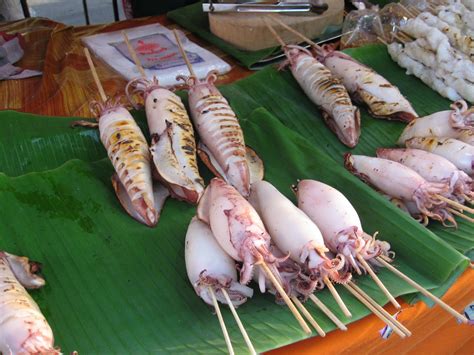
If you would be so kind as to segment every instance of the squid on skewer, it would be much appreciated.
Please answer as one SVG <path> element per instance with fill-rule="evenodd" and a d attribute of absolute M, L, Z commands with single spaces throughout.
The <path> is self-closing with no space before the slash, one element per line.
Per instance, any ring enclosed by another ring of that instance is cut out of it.
<path fill-rule="evenodd" d="M 329 250 L 326 246 L 318 226 L 270 183 L 262 180 L 252 185 L 249 201 L 259 214 L 277 247 L 297 263 L 314 278 L 318 281 L 319 285 L 324 285 L 324 279 L 328 278 L 336 283 L 347 283 L 351 278 L 351 273 L 340 272 L 345 263 L 345 258 L 340 253 L 336 258 L 330 259 L 326 254 Z"/>
<path fill-rule="evenodd" d="M 376 259 L 379 255 L 393 256 L 393 252 L 390 252 L 390 245 L 386 242 L 377 240 L 363 231 L 360 219 L 356 211 L 350 202 L 342 193 L 330 186 L 318 181 L 312 180 L 301 180 L 295 188 L 298 201 L 298 206 L 320 229 L 326 244 L 331 252 L 343 255 L 349 263 L 347 263 L 348 268 L 357 271 L 359 274 L 361 269 L 366 271 L 364 266 L 357 259 L 358 254 L 373 265 L 380 266 Z"/>
<path fill-rule="evenodd" d="M 45 283 L 44 279 L 34 273 L 38 270 L 38 264 L 30 261 L 25 257 L 19 257 L 0 250 L 0 353 L 5 355 L 12 354 L 58 354 L 61 352 L 54 348 L 54 339 L 52 330 L 36 303 L 27 292 L 25 288 L 32 289 L 43 287 Z"/>
<path fill-rule="evenodd" d="M 211 181 L 199 203 L 197 213 L 198 218 L 209 225 L 213 234 L 221 247 L 235 260 L 243 263 L 240 273 L 240 283 L 245 285 L 251 280 L 255 264 L 262 260 L 266 262 L 276 277 L 281 279 L 277 266 L 280 261 L 285 260 L 275 257 L 270 250 L 270 238 L 261 219 L 251 204 L 240 195 L 236 189 L 219 178 L 215 178 Z M 265 273 L 261 273 L 260 281 L 263 285 Z"/>
<path fill-rule="evenodd" d="M 449 186 L 445 183 L 433 182 L 429 182 L 413 170 L 397 162 L 384 159 L 357 155 L 348 154 L 345 155 L 345 167 L 352 173 L 368 184 L 373 186 L 381 192 L 404 201 L 413 201 L 418 209 L 422 214 L 435 219 L 443 221 L 449 217 L 450 223 L 454 221 L 451 215 L 445 211 L 446 203 L 441 199 L 444 195 L 449 193 Z"/>
<path fill-rule="evenodd" d="M 450 161 L 459 169 L 463 171 L 468 175 L 472 177 L 474 176 L 474 146 L 472 146 L 459 140 L 451 138 L 422 137 L 416 137 L 410 139 L 405 142 L 407 148 L 421 149 L 442 156 Z"/>
<path fill-rule="evenodd" d="M 364 103 L 367 107 L 372 116 L 378 118 L 398 120 L 406 122 L 410 122 L 418 116 L 410 103 L 400 92 L 398 88 L 393 85 L 372 69 L 366 66 L 344 53 L 334 50 L 329 46 L 324 46 L 317 49 L 318 58 L 336 77 L 340 79 L 351 95 L 355 102 Z"/>
<path fill-rule="evenodd" d="M 320 108 L 324 119 L 329 128 L 334 132 L 342 143 L 351 148 L 355 147 L 358 142 L 360 134 L 360 113 L 357 107 L 353 106 L 347 90 L 337 78 L 306 49 L 300 46 L 286 45 L 284 49 L 292 73 L 295 78 L 308 97 Z"/>
<path fill-rule="evenodd" d="M 474 182 L 466 173 L 460 170 L 452 163 L 444 157 L 423 150 L 415 149 L 395 149 L 381 148 L 377 150 L 377 157 L 398 162 L 410 168 L 415 171 L 428 181 L 446 183 L 450 189 L 450 193 L 462 203 L 466 199 L 470 199 L 474 198 Z"/>
<path fill-rule="evenodd" d="M 138 107 L 133 99 L 133 94 L 138 93 L 143 96 L 148 124 L 151 137 L 151 146 L 150 150 L 159 180 L 168 187 L 172 197 L 196 204 L 204 191 L 204 182 L 198 171 L 196 155 L 196 147 L 193 128 L 186 110 L 179 96 L 159 85 L 158 81 L 154 76 L 153 80 L 138 78 L 129 82 L 126 87 L 126 93 L 129 100 L 136 108 Z"/>
<path fill-rule="evenodd" d="M 451 105 L 452 110 L 449 110 L 437 112 L 431 115 L 419 118 L 409 123 L 400 136 L 398 142 L 399 145 L 404 145 L 407 140 L 416 137 L 428 137 L 433 136 L 437 137 L 456 138 L 461 135 L 466 131 L 474 133 L 474 108 L 468 108 L 467 103 L 463 100 L 458 100 Z"/>
<path fill-rule="evenodd" d="M 217 76 L 216 72 L 210 72 L 205 80 L 201 81 L 193 76 L 188 77 L 180 76 L 176 79 L 184 80 L 187 87 L 192 118 L 201 140 L 198 145 L 198 153 L 206 165 L 216 176 L 220 177 L 233 186 L 245 197 L 249 195 L 250 184 L 253 179 L 257 180 L 263 178 L 263 164 L 254 151 L 245 145 L 243 133 L 236 115 L 225 98 L 214 85 Z"/>
<path fill-rule="evenodd" d="M 109 99 L 102 104 L 94 100 L 91 104 L 91 111 L 97 118 L 101 141 L 107 151 L 108 156 L 116 172 L 112 177 L 112 185 L 121 204 L 128 214 L 140 222 L 149 226 L 157 225 L 161 209 L 168 195 L 168 191 L 159 185 L 153 186 L 150 154 L 145 137 L 129 111 L 119 103 L 120 99 Z M 78 121 L 72 125 L 91 126 L 90 122 Z"/>
<path fill-rule="evenodd" d="M 235 261 L 223 250 L 214 237 L 208 225 L 200 221 L 195 216 L 189 224 L 185 241 L 185 258 L 188 277 L 198 296 L 202 298 L 204 302 L 212 306 L 213 304 L 210 288 L 220 303 L 227 304 L 226 299 L 221 290 L 225 289 L 231 301 L 235 307 L 239 306 L 247 301 L 247 298 L 252 297 L 253 293 L 252 289 L 239 283 L 237 277 L 237 269 Z"/>

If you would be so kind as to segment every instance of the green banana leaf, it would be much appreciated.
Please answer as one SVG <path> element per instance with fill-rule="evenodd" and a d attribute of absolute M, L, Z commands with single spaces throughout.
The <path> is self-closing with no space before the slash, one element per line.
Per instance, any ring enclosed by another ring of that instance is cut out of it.
<path fill-rule="evenodd" d="M 75 350 L 84 353 L 141 353 L 148 352 L 199 353 L 208 354 L 224 352 L 226 348 L 217 320 L 210 310 L 195 294 L 186 277 L 184 261 L 184 238 L 188 222 L 195 212 L 195 207 L 173 200 L 167 201 L 157 228 L 151 229 L 136 222 L 124 212 L 115 197 L 110 181 L 113 169 L 107 158 L 97 161 L 71 160 L 55 169 L 14 177 L 0 174 L 0 209 L 3 213 L 0 228 L 0 248 L 41 261 L 47 286 L 32 293 L 54 330 L 57 345 L 66 353 Z M 356 207 L 368 234 L 379 230 L 381 238 L 390 242 L 397 253 L 395 266 L 428 288 L 433 289 L 458 276 L 468 265 L 467 259 L 435 235 L 401 212 L 299 135 L 286 127 L 263 107 L 240 119 L 247 142 L 260 154 L 266 165 L 266 178 L 292 199 L 289 187 L 298 178 L 315 178 L 330 184 L 343 192 Z M 271 296 L 258 294 L 257 290 L 254 298 L 238 309 L 239 313 L 258 351 L 265 351 L 306 338 L 286 308 L 276 305 Z M 68 120 L 44 117 L 29 118 L 45 125 L 38 125 L 35 137 L 41 136 L 42 127 L 47 127 L 49 132 L 74 132 L 79 138 L 64 140 L 63 146 L 44 143 L 40 157 L 49 157 L 59 163 L 63 156 L 53 154 L 71 144 L 71 150 L 89 143 L 92 149 L 99 149 L 96 130 L 70 130 Z M 379 276 L 395 296 L 415 291 L 386 270 L 380 270 Z M 229 311 L 223 308 L 223 313 L 237 353 L 244 353 L 246 348 Z M 353 314 L 352 322 L 363 317 L 369 312 L 341 288 L 343 298 Z M 355 281 L 380 303 L 388 301 L 368 277 L 362 277 Z M 327 332 L 335 327 L 308 302 L 308 308 Z M 347 322 L 326 289 L 319 296 L 339 317 Z M 46 142 L 55 138 L 45 136 Z"/>
<path fill-rule="evenodd" d="M 210 30 L 208 16 L 208 14 L 203 12 L 201 1 L 166 13 L 168 17 L 183 27 L 202 38 L 211 43 L 236 59 L 244 66 L 250 69 L 258 69 L 262 67 L 256 64 L 265 59 L 280 52 L 279 47 L 273 47 L 255 51 L 248 51 L 240 49 L 214 35 Z M 321 36 L 321 38 L 329 38 L 341 34 L 341 26 L 340 25 L 329 26 Z"/>

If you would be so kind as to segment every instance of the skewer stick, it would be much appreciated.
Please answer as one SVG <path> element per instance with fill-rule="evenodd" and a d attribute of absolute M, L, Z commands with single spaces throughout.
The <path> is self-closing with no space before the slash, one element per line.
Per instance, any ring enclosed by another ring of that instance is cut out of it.
<path fill-rule="evenodd" d="M 291 299 L 293 302 L 314 328 L 321 337 L 325 337 L 327 335 L 326 334 L 323 329 L 322 329 L 314 318 L 299 300 L 297 297 L 293 296 L 292 295 Z"/>
<path fill-rule="evenodd" d="M 406 336 L 410 336 L 412 335 L 411 331 L 406 328 L 402 323 L 397 320 L 380 305 L 373 299 L 364 291 L 353 282 L 350 282 L 350 286 L 370 303 L 381 313 L 395 324 Z"/>
<path fill-rule="evenodd" d="M 290 32 L 301 38 L 303 40 L 318 50 L 321 50 L 321 46 L 316 43 L 309 38 L 305 36 L 305 35 L 294 29 L 285 23 L 275 15 L 269 15 L 270 18 L 286 29 Z"/>
<path fill-rule="evenodd" d="M 125 31 L 122 31 L 122 34 L 125 42 L 127 46 L 129 52 L 131 56 L 134 61 L 137 68 L 140 74 L 143 78 L 146 78 L 146 75 L 144 69 L 139 60 L 134 49 L 131 44 L 127 35 Z"/>
<path fill-rule="evenodd" d="M 267 20 L 265 17 L 264 21 L 267 27 L 275 38 L 279 43 L 282 48 L 286 46 L 285 42 L 283 40 L 278 34 L 273 27 Z"/>
<path fill-rule="evenodd" d="M 346 317 L 350 318 L 353 316 L 352 315 L 345 304 L 337 291 L 334 286 L 331 282 L 326 276 L 323 281 L 326 285 L 334 298 L 343 312 Z"/>
<path fill-rule="evenodd" d="M 229 353 L 229 355 L 234 355 L 234 352 L 230 338 L 226 327 L 218 304 L 215 294 L 212 288 L 210 287 L 209 286 L 209 291 L 211 295 L 212 301 L 222 330 L 224 337 Z"/>
<path fill-rule="evenodd" d="M 190 73 L 190 75 L 197 78 L 197 77 L 184 49 L 182 45 L 181 41 L 177 32 L 175 28 L 173 31 L 174 37 L 175 35 L 176 42 L 180 51 L 180 53 L 186 64 Z"/>
<path fill-rule="evenodd" d="M 474 204 L 474 199 L 470 197 L 465 194 L 463 194 L 460 196 L 466 200 L 466 202 L 467 202 L 472 205 Z"/>
<path fill-rule="evenodd" d="M 359 261 L 364 267 L 367 271 L 373 280 L 382 291 L 388 298 L 391 303 L 398 309 L 402 308 L 401 307 L 400 305 L 395 299 L 375 273 L 371 267 L 367 262 L 360 254 L 356 254 L 356 256 Z"/>
<path fill-rule="evenodd" d="M 380 38 L 382 37 L 377 36 L 377 39 L 383 44 L 387 46 L 388 46 L 388 43 L 384 40 L 386 39 Z"/>
<path fill-rule="evenodd" d="M 257 354 L 253 345 L 238 315 L 236 310 L 229 297 L 227 291 L 223 288 L 221 288 L 221 292 L 222 292 L 227 303 L 231 311 L 245 341 L 249 350 L 252 355 L 256 355 Z"/>
<path fill-rule="evenodd" d="M 456 311 L 451 307 L 417 283 L 406 275 L 404 274 L 389 263 L 384 260 L 383 258 L 377 257 L 377 260 L 381 263 L 388 269 L 401 278 L 431 300 L 436 303 L 452 315 L 464 323 L 468 322 L 467 318 L 462 315 Z"/>
<path fill-rule="evenodd" d="M 435 195 L 438 199 L 456 208 L 461 211 L 466 211 L 472 214 L 474 214 L 474 209 L 466 206 L 456 201 L 454 201 L 441 195 L 437 194 L 438 195 Z"/>
<path fill-rule="evenodd" d="M 299 323 L 301 327 L 307 334 L 311 334 L 311 330 L 308 326 L 305 321 L 292 302 L 276 278 L 266 264 L 262 258 L 257 264 L 261 267 L 268 277 L 278 292 L 282 297 L 284 301 Z"/>
<path fill-rule="evenodd" d="M 365 306 L 380 319 L 386 324 L 392 328 L 394 332 L 400 336 L 401 338 L 405 338 L 406 336 L 391 320 L 385 316 L 376 308 L 368 301 L 354 289 L 348 284 L 344 284 L 343 286 L 355 297 Z"/>
<path fill-rule="evenodd" d="M 447 208 L 447 210 L 451 213 L 472 223 L 474 223 L 474 218 L 469 217 L 456 210 L 451 208 Z"/>
<path fill-rule="evenodd" d="M 313 294 L 312 293 L 309 297 L 313 302 L 326 316 L 332 320 L 334 324 L 336 324 L 338 328 L 346 332 L 347 328 L 339 319 L 338 319 L 330 309 Z"/>
<path fill-rule="evenodd" d="M 85 55 L 94 79 L 96 85 L 99 92 L 101 98 L 103 102 L 107 102 L 107 97 L 104 90 L 99 78 L 88 49 L 86 46 L 84 49 L 84 53 Z"/>
<path fill-rule="evenodd" d="M 402 4 L 399 4 L 403 9 L 410 17 L 415 18 L 416 16 L 416 14 L 411 12 L 409 9 Z"/>

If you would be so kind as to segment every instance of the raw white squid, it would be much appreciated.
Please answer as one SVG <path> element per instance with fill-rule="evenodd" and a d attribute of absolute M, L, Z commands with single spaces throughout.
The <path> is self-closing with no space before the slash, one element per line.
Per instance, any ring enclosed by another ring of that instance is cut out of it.
<path fill-rule="evenodd" d="M 38 264 L 30 262 L 26 257 L 20 257 L 1 251 L 0 252 L 0 353 L 5 355 L 28 354 L 59 354 L 60 352 L 54 348 L 54 340 L 51 328 L 36 303 L 27 292 L 24 288 L 34 289 L 44 286 L 45 282 L 42 278 L 35 274 L 38 268 Z"/>
<path fill-rule="evenodd" d="M 320 108 L 324 119 L 329 128 L 334 132 L 342 143 L 351 148 L 355 147 L 358 142 L 360 134 L 360 114 L 358 108 L 353 106 L 347 90 L 337 78 L 306 49 L 302 47 L 289 45 L 285 47 L 285 53 L 288 59 L 291 71 L 294 77 L 308 97 Z"/>
<path fill-rule="evenodd" d="M 130 102 L 137 108 L 138 107 L 133 100 L 133 94 L 137 93 L 143 96 L 150 135 L 152 140 L 150 149 L 155 167 L 160 180 L 167 186 L 172 196 L 181 200 L 196 204 L 203 193 L 204 187 L 204 182 L 198 171 L 194 133 L 192 125 L 186 110 L 179 96 L 159 85 L 158 80 L 154 77 L 152 81 L 142 78 L 134 79 L 128 83 L 125 90 Z"/>
<path fill-rule="evenodd" d="M 209 289 L 212 288 L 217 300 L 224 304 L 227 304 L 226 300 L 222 293 L 221 289 L 224 288 L 227 292 L 232 303 L 236 307 L 246 302 L 247 298 L 253 296 L 253 290 L 246 286 L 240 284 L 237 280 L 237 267 L 235 262 L 219 245 L 213 235 L 208 225 L 200 221 L 195 216 L 189 224 L 185 241 L 185 256 L 186 268 L 188 277 L 196 292 L 207 304 L 213 306 L 212 298 Z"/>
<path fill-rule="evenodd" d="M 454 195 L 462 203 L 466 197 L 473 198 L 474 196 L 473 190 L 474 186 L 473 180 L 464 172 L 460 170 L 452 163 L 444 157 L 423 150 L 415 149 L 392 149 L 382 148 L 377 150 L 377 156 L 380 158 L 395 161 L 404 165 L 415 171 L 428 181 L 447 183 L 450 188 L 450 193 Z"/>
<path fill-rule="evenodd" d="M 406 145 L 408 148 L 412 148 L 425 150 L 441 156 L 452 162 L 456 167 L 472 177 L 474 174 L 474 146 L 472 146 L 456 139 L 450 138 L 422 137 L 416 137 L 406 141 Z"/>
<path fill-rule="evenodd" d="M 397 162 L 384 159 L 357 155 L 348 154 L 345 155 L 345 167 L 352 173 L 381 192 L 401 200 L 409 201 L 413 201 L 421 212 L 426 215 L 433 218 L 438 218 L 438 210 L 446 205 L 436 196 L 445 194 L 449 192 L 449 186 L 445 183 L 428 182 L 421 176 L 411 169 Z"/>
<path fill-rule="evenodd" d="M 272 185 L 265 181 L 260 181 L 252 185 L 249 200 L 261 217 L 272 239 L 280 250 L 288 255 L 293 260 L 303 266 L 304 270 L 317 277 L 319 282 L 323 284 L 325 276 L 338 283 L 343 283 L 349 280 L 351 276 L 349 273 L 343 274 L 338 273 L 343 268 L 345 260 L 343 256 L 339 255 L 334 259 L 329 259 L 325 253 L 329 251 L 324 242 L 323 236 L 317 226 L 304 212 L 299 209 L 288 199 L 283 195 Z"/>
<path fill-rule="evenodd" d="M 355 209 L 346 197 L 340 192 L 334 188 L 321 182 L 313 180 L 301 180 L 295 188 L 298 201 L 298 207 L 319 227 L 324 238 L 325 243 L 331 252 L 344 255 L 350 266 L 360 274 L 360 269 L 365 269 L 356 258 L 357 254 L 361 255 L 365 260 L 375 265 L 380 266 L 376 259 L 377 256 L 389 254 L 390 245 L 386 242 L 376 240 L 363 231 L 360 219 Z"/>
<path fill-rule="evenodd" d="M 462 132 L 466 130 L 474 132 L 474 108 L 468 109 L 467 103 L 462 100 L 454 102 L 451 106 L 452 110 L 440 111 L 424 117 L 421 117 L 409 123 L 400 136 L 398 142 L 399 145 L 404 145 L 406 140 L 416 137 L 426 137 L 433 136 L 437 137 L 456 138 L 462 134 Z"/>
<path fill-rule="evenodd" d="M 255 263 L 264 261 L 273 272 L 276 277 L 283 281 L 280 277 L 277 267 L 279 260 L 270 252 L 270 238 L 260 217 L 250 203 L 242 197 L 236 189 L 219 178 L 213 178 L 207 188 L 198 205 L 197 214 L 198 218 L 209 225 L 213 234 L 221 247 L 235 260 L 244 263 L 240 272 L 240 283 L 246 284 L 251 280 Z M 260 284 L 262 289 L 265 282 L 264 276 L 261 272 Z"/>
<path fill-rule="evenodd" d="M 324 46 L 319 58 L 324 65 L 337 77 L 341 80 L 355 101 L 363 103 L 366 105 L 369 111 L 374 117 L 404 121 L 409 122 L 418 116 L 409 102 L 400 92 L 398 88 L 393 85 L 380 75 L 370 68 L 362 64 L 346 54 L 339 51 L 335 51 L 329 46 Z"/>

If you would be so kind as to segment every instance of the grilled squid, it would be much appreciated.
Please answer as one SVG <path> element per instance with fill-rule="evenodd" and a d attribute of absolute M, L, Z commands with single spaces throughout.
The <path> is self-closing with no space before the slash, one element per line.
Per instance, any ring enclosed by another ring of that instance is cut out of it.
<path fill-rule="evenodd" d="M 204 182 L 198 171 L 196 155 L 196 147 L 193 128 L 186 110 L 179 96 L 159 85 L 158 80 L 154 77 L 152 81 L 142 78 L 134 79 L 127 84 L 126 93 L 131 103 L 137 108 L 137 106 L 133 100 L 133 94 L 138 93 L 143 96 L 148 124 L 151 137 L 151 145 L 150 150 L 159 180 L 168 187 L 172 197 L 196 204 L 203 193 L 204 187 Z"/>
<path fill-rule="evenodd" d="M 409 101 L 400 93 L 399 89 L 391 84 L 387 80 L 370 68 L 362 64 L 351 57 L 339 51 L 335 51 L 329 46 L 323 46 L 323 50 L 319 52 L 318 58 L 335 76 L 341 80 L 348 91 L 351 95 L 354 101 L 365 104 L 372 116 L 378 118 L 398 120 L 405 122 L 410 122 L 418 116 Z"/>
<path fill-rule="evenodd" d="M 370 263 L 380 266 L 376 259 L 377 256 L 384 255 L 389 255 L 390 245 L 386 242 L 377 240 L 363 231 L 360 219 L 356 211 L 349 201 L 342 193 L 328 185 L 314 180 L 301 180 L 295 189 L 298 201 L 298 206 L 320 229 L 324 239 L 325 245 L 329 248 L 331 252 L 344 255 L 348 263 L 349 269 L 354 270 L 361 274 L 361 269 L 366 272 L 364 266 L 360 264 L 357 259 L 357 255 L 361 256 Z"/>
<path fill-rule="evenodd" d="M 377 156 L 380 158 L 395 161 L 404 165 L 415 171 L 428 181 L 445 183 L 449 186 L 451 194 L 463 204 L 466 197 L 470 199 L 474 198 L 474 191 L 473 193 L 474 184 L 473 180 L 464 172 L 460 170 L 452 163 L 444 157 L 425 151 L 417 149 L 390 149 L 382 148 L 377 150 Z"/>
<path fill-rule="evenodd" d="M 251 179 L 263 179 L 263 164 L 256 154 L 249 148 L 245 146 L 243 133 L 237 118 L 226 99 L 221 94 L 214 84 L 217 77 L 215 72 L 210 72 L 203 82 L 192 76 L 188 77 L 178 76 L 178 79 L 184 80 L 189 90 L 189 103 L 191 110 L 191 116 L 201 139 L 198 146 L 198 154 L 206 165 L 214 174 L 233 186 L 245 197 L 249 194 Z"/>
<path fill-rule="evenodd" d="M 251 191 L 249 200 L 261 217 L 272 239 L 280 250 L 288 255 L 294 261 L 298 263 L 313 276 L 317 278 L 318 282 L 322 285 L 324 284 L 324 278 L 328 277 L 332 280 L 339 283 L 344 283 L 350 280 L 352 274 L 346 273 L 338 273 L 343 268 L 345 260 L 343 256 L 339 255 L 333 259 L 328 258 L 326 254 L 329 251 L 325 244 L 320 231 L 315 223 L 272 185 L 265 181 L 260 181 L 252 184 Z"/>
<path fill-rule="evenodd" d="M 207 187 L 198 205 L 197 214 L 198 218 L 209 225 L 213 234 L 221 247 L 235 260 L 244 263 L 240 272 L 240 284 L 247 284 L 251 279 L 255 263 L 264 261 L 276 276 L 282 282 L 277 266 L 281 260 L 273 255 L 270 250 L 270 238 L 259 215 L 246 199 L 242 197 L 236 189 L 219 178 L 214 178 Z M 265 275 L 261 272 L 260 285 L 265 282 Z"/>
<path fill-rule="evenodd" d="M 0 252 L 0 353 L 5 355 L 12 354 L 59 354 L 60 352 L 54 348 L 54 340 L 52 330 L 36 303 L 27 292 L 25 288 L 32 289 L 43 287 L 45 283 L 44 279 L 34 273 L 38 270 L 38 264 L 31 262 L 25 257 L 20 257 L 1 251 Z"/>
<path fill-rule="evenodd" d="M 91 102 L 91 111 L 97 117 L 98 125 L 87 121 L 79 121 L 73 122 L 73 126 L 98 127 L 101 141 L 115 170 L 111 179 L 114 190 L 122 206 L 128 214 L 138 221 L 149 226 L 153 226 L 157 224 L 162 207 L 168 195 L 168 191 L 158 184 L 153 186 L 150 154 L 146 140 L 142 132 L 128 110 L 119 103 L 120 99 L 108 99 L 104 104 L 96 101 Z"/>
<path fill-rule="evenodd" d="M 357 155 L 348 154 L 345 155 L 345 167 L 352 173 L 368 184 L 373 186 L 381 192 L 404 201 L 413 201 L 421 213 L 429 217 L 440 220 L 447 217 L 444 209 L 445 205 L 437 196 L 449 193 L 449 186 L 445 183 L 433 182 L 429 182 L 413 170 L 397 162 L 384 159 Z"/>
<path fill-rule="evenodd" d="M 320 108 L 324 119 L 329 128 L 334 132 L 342 143 L 351 148 L 355 147 L 358 142 L 360 134 L 360 114 L 358 108 L 353 106 L 347 90 L 338 79 L 305 48 L 298 46 L 289 45 L 285 47 L 285 53 L 288 59 L 291 71 L 296 80 L 309 98 Z"/>
<path fill-rule="evenodd" d="M 227 292 L 232 303 L 236 307 L 246 302 L 247 298 L 253 296 L 253 290 L 246 286 L 240 284 L 237 280 L 237 269 L 235 261 L 220 247 L 213 235 L 208 225 L 200 221 L 195 216 L 189 224 L 185 241 L 185 256 L 186 268 L 188 277 L 198 296 L 202 298 L 206 303 L 212 306 L 213 304 L 209 288 L 211 288 L 215 294 L 218 301 L 222 303 L 227 304 L 226 300 L 221 291 L 224 288 Z"/>
<path fill-rule="evenodd" d="M 420 137 L 415 137 L 406 141 L 407 148 L 421 149 L 442 156 L 450 161 L 459 169 L 463 171 L 470 176 L 474 176 L 474 147 L 461 141 L 452 138 Z"/>
<path fill-rule="evenodd" d="M 474 107 L 469 109 L 466 102 L 462 100 L 458 100 L 451 105 L 452 110 L 449 110 L 437 112 L 431 115 L 419 118 L 409 123 L 402 133 L 398 141 L 398 145 L 404 145 L 405 141 L 414 137 L 426 137 L 433 136 L 437 137 L 456 138 L 464 133 L 464 131 L 474 132 Z"/>

